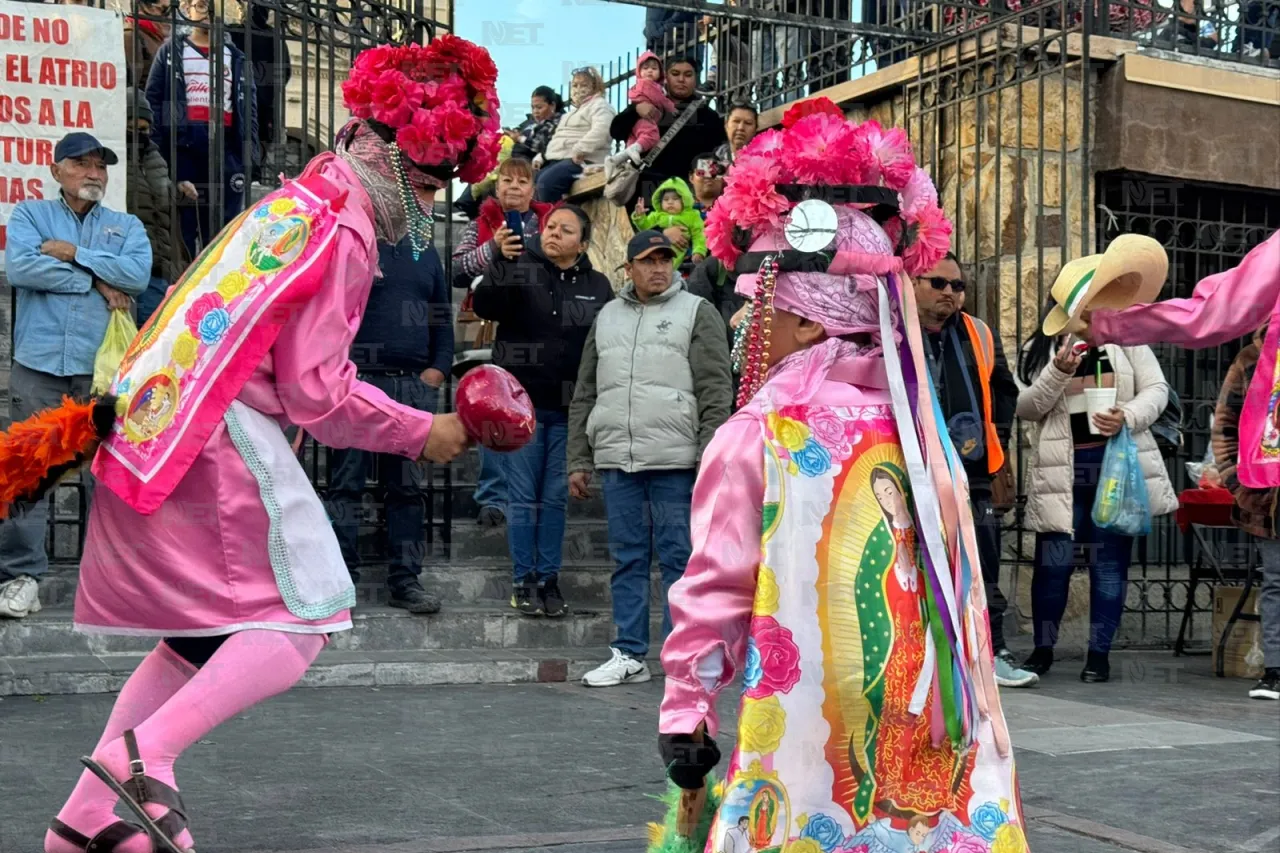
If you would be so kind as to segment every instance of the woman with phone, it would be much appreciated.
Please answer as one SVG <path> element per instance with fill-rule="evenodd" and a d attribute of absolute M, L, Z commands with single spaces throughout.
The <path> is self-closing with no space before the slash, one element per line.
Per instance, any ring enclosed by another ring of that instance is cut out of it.
<path fill-rule="evenodd" d="M 1031 456 L 1027 486 L 1027 527 L 1036 533 L 1032 601 L 1035 649 L 1022 667 L 1043 676 L 1050 670 L 1079 546 L 1090 573 L 1090 624 L 1087 659 L 1080 677 L 1083 682 L 1103 682 L 1109 680 L 1109 651 L 1123 611 L 1133 538 L 1094 526 L 1091 515 L 1102 461 L 1108 440 L 1127 425 L 1137 445 L 1153 517 L 1177 510 L 1177 498 L 1150 428 L 1168 404 L 1168 384 L 1150 347 L 1090 346 L 1071 335 L 1048 337 L 1039 326 L 1022 348 L 1016 378 L 1020 388 L 1015 415 L 1031 425 Z"/>

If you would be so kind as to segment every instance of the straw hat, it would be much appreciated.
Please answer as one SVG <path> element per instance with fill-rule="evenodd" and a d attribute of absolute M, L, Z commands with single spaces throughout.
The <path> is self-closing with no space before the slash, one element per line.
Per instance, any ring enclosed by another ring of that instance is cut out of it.
<path fill-rule="evenodd" d="M 1056 304 L 1042 323 L 1042 331 L 1051 338 L 1065 331 L 1075 332 L 1085 328 L 1078 318 L 1085 308 L 1122 309 L 1132 305 L 1153 302 L 1162 288 L 1168 271 L 1168 259 L 1164 248 L 1155 240 L 1146 236 L 1127 234 L 1114 239 L 1104 253 L 1081 258 L 1068 262 L 1059 273 L 1051 289 L 1051 296 Z"/>

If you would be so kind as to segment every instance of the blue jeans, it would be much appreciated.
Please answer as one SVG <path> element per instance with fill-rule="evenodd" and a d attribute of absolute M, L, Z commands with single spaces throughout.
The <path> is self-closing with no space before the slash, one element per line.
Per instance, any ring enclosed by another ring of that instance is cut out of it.
<path fill-rule="evenodd" d="M 573 184 L 583 172 L 583 167 L 569 159 L 548 162 L 539 170 L 536 183 L 536 197 L 540 202 L 555 203 L 561 201 L 571 190 Z"/>
<path fill-rule="evenodd" d="M 691 552 L 690 517 L 695 470 L 682 470 L 627 473 L 616 470 L 604 470 L 600 472 L 607 511 L 610 551 L 616 565 L 611 582 L 613 613 L 617 634 L 613 647 L 636 658 L 643 658 L 649 652 L 649 632 L 650 565 L 656 548 L 664 593 L 663 639 L 671 631 L 671 620 L 666 598 L 671 586 L 683 576 Z"/>
<path fill-rule="evenodd" d="M 359 582 L 358 534 L 362 511 L 362 497 L 366 487 L 369 469 L 376 459 L 379 474 L 375 498 L 385 509 L 386 543 L 389 566 L 387 584 L 392 591 L 400 592 L 416 583 L 425 553 L 426 502 L 423 486 L 426 465 L 394 454 L 374 453 L 356 449 L 335 449 L 331 457 L 330 480 L 326 505 L 346 563 L 354 581 Z M 429 386 L 416 375 L 396 376 L 361 374 L 360 378 L 383 391 L 395 401 L 423 411 L 435 412 L 439 400 L 439 390 Z"/>
<path fill-rule="evenodd" d="M 516 583 L 532 580 L 544 581 L 559 574 L 561 566 L 568 491 L 567 466 L 567 415 L 558 411 L 536 410 L 536 429 L 532 440 L 521 449 L 501 456 L 508 494 L 507 519 L 508 542 L 513 565 L 513 576 Z"/>
<path fill-rule="evenodd" d="M 136 322 L 140 329 L 160 305 L 170 284 L 163 278 L 156 276 L 152 276 L 146 289 L 137 298 L 137 315 Z"/>
<path fill-rule="evenodd" d="M 480 508 L 495 507 L 505 512 L 507 501 L 507 490 L 503 472 L 502 455 L 479 447 L 478 451 L 480 458 L 480 467 L 473 499 Z"/>
<path fill-rule="evenodd" d="M 1128 570 L 1131 561 L 1133 538 L 1095 527 L 1091 517 L 1104 450 L 1100 448 L 1076 449 L 1073 495 L 1073 536 L 1063 533 L 1039 533 L 1036 538 L 1035 563 L 1031 592 L 1035 645 L 1052 647 L 1056 643 L 1060 623 L 1066 607 L 1071 576 L 1077 563 L 1075 545 L 1080 547 L 1080 562 L 1088 566 L 1090 574 L 1090 619 L 1089 650 L 1105 654 L 1109 651 L 1123 612 Z"/>

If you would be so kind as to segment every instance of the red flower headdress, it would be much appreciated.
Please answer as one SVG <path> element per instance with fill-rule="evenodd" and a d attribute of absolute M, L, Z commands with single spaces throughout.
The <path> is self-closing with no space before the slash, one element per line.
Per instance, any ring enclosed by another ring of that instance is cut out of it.
<path fill-rule="evenodd" d="M 432 176 L 447 180 L 455 176 L 467 183 L 477 183 L 496 166 L 500 144 L 499 102 L 496 91 L 497 68 L 487 50 L 452 34 L 442 34 L 426 45 L 379 46 L 360 53 L 342 87 L 345 105 L 354 117 L 379 123 L 393 131 L 395 143 L 406 158 Z"/>
<path fill-rule="evenodd" d="M 847 120 L 838 106 L 825 97 L 798 102 L 784 114 L 782 130 L 765 131 L 738 153 L 727 174 L 724 193 L 708 214 L 705 231 L 709 248 L 720 261 L 732 267 L 757 235 L 768 229 L 777 229 L 809 187 L 878 188 L 896 193 L 896 214 L 883 218 L 882 227 L 894 239 L 908 275 L 920 276 L 943 258 L 949 246 L 951 225 L 937 204 L 937 195 L 927 172 L 916 165 L 905 132 L 896 128 L 886 130 L 873 120 L 860 124 Z"/>

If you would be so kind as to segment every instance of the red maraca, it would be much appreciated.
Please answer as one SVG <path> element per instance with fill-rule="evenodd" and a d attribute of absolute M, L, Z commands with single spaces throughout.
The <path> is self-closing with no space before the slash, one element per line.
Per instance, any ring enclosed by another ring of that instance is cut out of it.
<path fill-rule="evenodd" d="M 484 447 L 499 452 L 510 452 L 518 449 L 530 441 L 533 436 L 536 424 L 533 406 L 527 392 L 511 373 L 498 366 L 485 364 L 468 371 L 458 382 L 455 405 L 456 411 L 469 436 Z"/>

